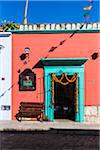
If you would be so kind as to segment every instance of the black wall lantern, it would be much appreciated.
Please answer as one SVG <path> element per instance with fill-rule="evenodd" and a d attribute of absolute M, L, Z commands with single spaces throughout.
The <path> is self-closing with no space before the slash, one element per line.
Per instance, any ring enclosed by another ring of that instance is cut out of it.
<path fill-rule="evenodd" d="M 20 56 L 21 61 L 22 60 L 26 59 L 27 56 L 29 59 L 30 48 L 26 47 L 27 48 L 24 48 L 25 53 L 22 53 Z"/>
<path fill-rule="evenodd" d="M 23 60 L 26 58 L 26 53 L 25 55 L 24 53 L 20 55 L 20 59 Z"/>
<path fill-rule="evenodd" d="M 25 69 L 19 76 L 19 91 L 32 91 L 36 90 L 36 74 L 34 72 L 33 73 L 31 69 Z"/>

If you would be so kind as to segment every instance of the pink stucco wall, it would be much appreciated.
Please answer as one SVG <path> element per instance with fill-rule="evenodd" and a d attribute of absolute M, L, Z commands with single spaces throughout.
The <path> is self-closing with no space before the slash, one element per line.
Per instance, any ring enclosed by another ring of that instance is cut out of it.
<path fill-rule="evenodd" d="M 43 69 L 36 69 L 32 70 L 36 73 L 36 79 L 37 77 L 36 84 L 36 91 L 30 92 L 20 92 L 18 87 L 19 73 L 17 72 L 21 67 L 21 71 L 22 71 L 26 68 L 32 68 L 40 59 L 45 57 L 48 53 L 48 51 L 52 46 L 56 46 L 63 40 L 67 38 L 67 40 L 64 44 L 60 46 L 53 52 L 49 53 L 48 59 L 49 58 L 82 58 L 86 58 L 90 59 L 86 62 L 85 67 L 85 105 L 95 105 L 100 104 L 99 97 L 99 68 L 100 58 L 93 60 L 91 58 L 91 54 L 95 52 L 99 52 L 100 54 L 100 47 L 99 43 L 100 33 L 80 33 L 76 34 L 71 38 L 69 40 L 69 33 L 65 33 L 67 34 L 13 34 L 13 64 L 13 73 L 13 77 L 12 82 L 16 84 L 15 85 L 12 90 L 12 95 L 13 103 L 12 101 L 13 111 L 13 118 L 15 117 L 14 116 L 18 110 L 19 104 L 22 101 L 43 101 L 44 99 L 44 94 L 39 94 L 37 93 L 43 92 Z M 21 61 L 19 57 L 23 52 L 24 54 L 24 48 L 29 46 L 30 50 L 30 61 L 27 65 L 23 65 L 23 61 Z"/>

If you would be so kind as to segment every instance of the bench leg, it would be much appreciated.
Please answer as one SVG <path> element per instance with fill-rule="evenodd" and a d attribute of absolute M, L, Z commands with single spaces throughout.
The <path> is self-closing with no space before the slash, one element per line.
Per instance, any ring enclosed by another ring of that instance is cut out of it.
<path fill-rule="evenodd" d="M 18 114 L 15 115 L 17 121 L 21 122 L 22 121 L 22 117 L 18 116 L 20 115 Z"/>
<path fill-rule="evenodd" d="M 43 113 L 41 113 L 41 114 L 37 116 L 37 120 L 41 122 L 43 121 Z"/>

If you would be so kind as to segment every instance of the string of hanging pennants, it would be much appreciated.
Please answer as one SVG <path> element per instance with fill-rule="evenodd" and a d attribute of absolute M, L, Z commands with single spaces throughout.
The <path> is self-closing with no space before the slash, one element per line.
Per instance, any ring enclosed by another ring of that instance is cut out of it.
<path fill-rule="evenodd" d="M 49 54 L 54 51 L 60 46 L 61 46 L 67 41 L 69 41 L 67 40 L 71 38 L 83 28 L 84 24 L 82 24 L 79 29 L 75 30 L 69 37 L 64 39 L 65 40 L 60 41 L 58 45 L 56 46 L 51 47 L 48 51 L 48 54 L 43 58 L 48 58 Z"/>
<path fill-rule="evenodd" d="M 84 7 L 83 10 L 85 11 L 84 15 L 86 23 L 86 27 L 87 26 L 90 18 L 90 12 L 93 7 L 92 3 L 93 5 L 93 0 L 88 0 L 88 6 Z"/>
<path fill-rule="evenodd" d="M 6 90 L 0 95 L 0 99 L 2 97 L 9 91 L 17 84 L 15 83 L 13 84 Z"/>
<path fill-rule="evenodd" d="M 50 48 L 48 52 L 49 52 L 49 54 L 48 54 L 43 58 L 47 58 L 48 57 L 50 53 L 51 52 L 55 51 L 58 47 L 64 44 L 67 40 L 71 38 L 78 32 L 82 29 L 85 24 L 82 24 L 79 29 L 74 31 L 69 37 L 61 41 L 60 42 L 57 46 L 53 47 Z M 93 4 L 93 0 L 88 0 L 89 3 L 88 6 L 84 7 L 83 10 L 85 11 L 84 16 L 86 21 L 86 25 L 87 27 L 88 23 L 90 16 L 90 12 L 93 7 L 92 4 Z"/>

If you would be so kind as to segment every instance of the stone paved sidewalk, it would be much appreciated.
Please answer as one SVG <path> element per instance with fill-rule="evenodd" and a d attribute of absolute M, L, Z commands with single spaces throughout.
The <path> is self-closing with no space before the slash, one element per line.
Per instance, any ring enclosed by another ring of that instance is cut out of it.
<path fill-rule="evenodd" d="M 9 131 L 13 130 L 20 131 L 29 131 L 33 130 L 31 131 L 36 130 L 50 130 L 51 128 L 54 129 L 79 129 L 94 130 L 100 130 L 100 124 L 98 123 L 99 124 L 95 123 L 80 123 L 67 120 L 56 120 L 53 122 L 47 122 L 31 121 L 24 121 L 20 122 L 13 120 L 15 121 L 0 121 L 0 131 L 6 131 L 4 130 Z"/>

